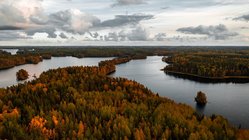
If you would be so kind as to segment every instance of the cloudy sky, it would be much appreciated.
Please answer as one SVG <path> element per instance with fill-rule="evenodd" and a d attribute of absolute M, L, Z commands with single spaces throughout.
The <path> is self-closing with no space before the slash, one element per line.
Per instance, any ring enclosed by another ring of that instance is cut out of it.
<path fill-rule="evenodd" d="M 249 0 L 0 0 L 0 45 L 249 45 Z"/>

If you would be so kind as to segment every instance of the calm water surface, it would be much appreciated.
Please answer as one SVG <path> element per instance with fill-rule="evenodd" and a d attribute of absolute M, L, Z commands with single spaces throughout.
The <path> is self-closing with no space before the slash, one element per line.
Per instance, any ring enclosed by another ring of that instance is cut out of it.
<path fill-rule="evenodd" d="M 18 50 L 19 49 L 1 49 L 1 50 L 11 53 L 11 55 L 13 55 L 17 54 Z"/>
<path fill-rule="evenodd" d="M 110 76 L 123 77 L 140 82 L 149 88 L 153 91 L 160 94 L 160 96 L 164 96 L 174 100 L 177 102 L 185 103 L 191 106 L 201 112 L 205 113 L 206 115 L 219 114 L 225 116 L 232 123 L 237 126 L 240 124 L 245 128 L 249 128 L 249 84 L 234 84 L 230 83 L 220 84 L 212 84 L 200 83 L 171 76 L 167 75 L 162 71 L 159 70 L 163 68 L 168 64 L 161 61 L 162 57 L 154 56 L 144 60 L 134 60 L 125 64 L 117 65 L 117 71 Z M 51 69 L 60 67 L 73 66 L 79 66 L 83 65 L 86 66 L 97 65 L 99 61 L 100 61 L 112 58 L 84 58 L 80 59 L 72 57 L 54 57 L 50 60 L 46 60 L 36 65 L 31 64 L 19 66 L 6 70 L 0 71 L 0 87 L 4 87 L 14 85 L 12 84 L 17 84 L 15 75 L 18 70 L 22 69 L 26 69 L 29 73 L 31 75 L 29 80 L 32 79 L 32 75 L 39 76 L 41 72 Z M 194 100 L 195 95 L 199 91 L 205 92 L 208 98 L 208 103 L 204 109 L 200 109 L 196 107 Z"/>
<path fill-rule="evenodd" d="M 74 57 L 52 57 L 52 59 L 50 60 L 43 60 L 43 62 L 41 62 L 35 65 L 36 64 L 29 64 L 18 66 L 15 67 L 10 69 L 4 70 L 0 70 L 0 87 L 5 87 L 13 85 L 18 83 L 16 80 L 16 72 L 21 69 L 24 69 L 28 71 L 29 75 L 30 75 L 28 80 L 32 80 L 33 79 L 33 75 L 35 75 L 38 77 L 41 73 L 50 69 L 55 69 L 60 67 L 75 66 L 97 66 L 99 61 L 110 59 L 113 59 L 111 58 L 83 58 L 79 59 Z"/>
<path fill-rule="evenodd" d="M 149 58 L 146 60 L 134 60 L 128 63 L 119 65 L 117 67 L 117 71 L 111 76 L 120 77 L 125 77 L 132 80 L 135 80 L 145 85 L 153 91 L 160 94 L 160 96 L 164 96 L 174 100 L 177 102 L 185 103 L 191 106 L 201 112 L 207 115 L 218 114 L 225 116 L 232 123 L 236 126 L 240 124 L 245 128 L 249 128 L 249 84 L 235 84 L 231 83 L 213 84 L 201 83 L 174 77 L 167 75 L 162 71 L 159 70 L 163 68 L 168 64 L 161 61 L 162 57 L 154 56 Z M 203 109 L 197 108 L 194 99 L 198 91 L 202 91 L 206 93 L 208 100 L 208 104 Z"/>

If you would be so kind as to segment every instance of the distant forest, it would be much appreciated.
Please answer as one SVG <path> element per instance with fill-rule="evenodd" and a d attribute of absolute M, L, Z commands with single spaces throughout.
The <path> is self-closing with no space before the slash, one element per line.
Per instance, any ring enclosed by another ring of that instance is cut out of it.
<path fill-rule="evenodd" d="M 26 64 L 36 64 L 40 62 L 44 59 L 51 59 L 51 57 L 73 56 L 78 58 L 89 57 L 129 57 L 133 59 L 144 59 L 148 56 L 158 55 L 161 56 L 170 56 L 185 53 L 196 55 L 194 54 L 198 52 L 200 53 L 203 52 L 203 53 L 210 52 L 209 56 L 212 57 L 212 54 L 222 53 L 229 54 L 229 53 L 237 55 L 249 55 L 249 48 L 245 47 L 72 47 L 74 48 L 66 47 L 18 47 L 19 50 L 16 55 L 12 55 L 9 53 L 0 50 L 0 69 L 7 69 L 16 66 Z M 226 57 L 232 56 L 231 54 Z M 5 47 L 8 48 L 10 47 Z"/>
<path fill-rule="evenodd" d="M 9 53 L 0 50 L 0 70 L 2 69 L 6 69 L 11 68 L 15 66 L 26 64 L 36 64 L 40 62 L 44 59 L 51 59 L 52 56 L 55 57 L 71 56 L 79 58 L 88 57 L 129 57 L 133 59 L 144 59 L 148 56 L 154 55 L 159 53 L 162 51 L 160 50 L 154 49 L 130 48 L 129 49 L 125 48 L 76 48 L 72 49 L 68 48 L 37 48 L 33 50 L 33 49 L 24 48 L 20 48 L 20 49 L 17 53 L 17 55 L 12 55 Z M 164 51 L 161 53 L 165 53 Z"/>

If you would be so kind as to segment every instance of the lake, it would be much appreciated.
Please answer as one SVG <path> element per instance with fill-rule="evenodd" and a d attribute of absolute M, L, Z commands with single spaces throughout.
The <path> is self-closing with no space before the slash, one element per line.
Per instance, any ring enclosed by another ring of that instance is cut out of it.
<path fill-rule="evenodd" d="M 201 112 L 207 115 L 217 114 L 222 115 L 227 118 L 230 122 L 236 126 L 242 125 L 243 128 L 249 128 L 249 84 L 241 84 L 225 83 L 215 84 L 201 83 L 179 78 L 172 77 L 166 74 L 162 71 L 160 69 L 164 68 L 167 64 L 161 61 L 161 57 L 157 56 L 148 57 L 146 60 L 133 60 L 125 64 L 117 65 L 117 71 L 109 76 L 120 77 L 124 77 L 129 79 L 138 81 L 138 82 L 143 84 L 149 88 L 153 91 L 161 96 L 167 97 L 174 100 L 179 103 L 185 103 L 191 106 Z M 72 57 L 52 57 L 52 60 L 45 60 L 36 65 L 32 64 L 28 64 L 20 66 L 15 67 L 10 69 L 0 71 L 0 87 L 4 87 L 19 83 L 16 80 L 16 72 L 21 69 L 27 70 L 31 76 L 29 80 L 31 80 L 33 75 L 39 76 L 43 71 L 60 67 L 75 66 L 96 66 L 98 62 L 104 60 L 111 59 L 113 58 L 82 58 L 80 59 Z M 196 107 L 196 103 L 194 102 L 194 98 L 198 91 L 202 91 L 206 93 L 208 99 L 208 103 L 204 108 L 200 108 Z"/>
<path fill-rule="evenodd" d="M 80 59 L 73 57 L 52 57 L 52 59 L 50 60 L 42 60 L 44 61 L 37 64 L 27 64 L 19 66 L 14 67 L 10 69 L 2 70 L 0 70 L 0 88 L 9 86 L 20 83 L 23 83 L 23 81 L 21 82 L 16 81 L 16 72 L 21 69 L 24 69 L 28 71 L 29 75 L 30 75 L 28 80 L 30 80 L 34 79 L 32 75 L 36 75 L 38 77 L 41 73 L 50 69 L 55 69 L 60 67 L 77 66 L 97 66 L 98 64 L 98 62 L 109 59 L 113 59 L 111 58 L 80 58 Z"/>
<path fill-rule="evenodd" d="M 145 60 L 133 60 L 129 63 L 123 64 L 117 66 L 117 71 L 111 76 L 118 77 L 124 77 L 129 79 L 134 80 L 146 86 L 153 91 L 157 93 L 161 96 L 167 97 L 179 103 L 185 103 L 189 105 L 201 112 L 207 115 L 218 114 L 223 116 L 227 118 L 230 122 L 236 126 L 239 126 L 240 123 L 243 128 L 249 128 L 249 84 L 241 84 L 225 83 L 215 84 L 201 83 L 184 79 L 178 78 L 165 74 L 164 71 L 160 71 L 160 69 L 164 68 L 167 64 L 161 60 L 163 58 L 158 56 L 152 56 L 154 57 L 149 57 Z M 198 91 L 202 91 L 206 94 L 208 99 L 208 103 L 204 108 L 200 108 L 196 106 L 194 99 Z"/>

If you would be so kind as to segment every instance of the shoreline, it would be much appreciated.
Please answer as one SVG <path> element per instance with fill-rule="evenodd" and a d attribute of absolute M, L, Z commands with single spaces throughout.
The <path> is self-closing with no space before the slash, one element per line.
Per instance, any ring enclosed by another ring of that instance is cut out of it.
<path fill-rule="evenodd" d="M 182 78 L 191 80 L 203 83 L 249 83 L 249 76 L 232 76 L 216 77 L 207 77 L 201 76 L 194 74 L 185 73 L 181 72 L 171 71 L 163 69 L 163 70 L 166 74 L 173 75 L 171 76 Z"/>

